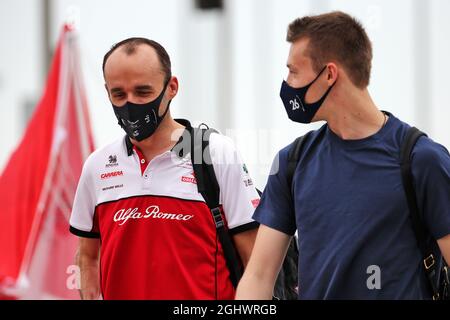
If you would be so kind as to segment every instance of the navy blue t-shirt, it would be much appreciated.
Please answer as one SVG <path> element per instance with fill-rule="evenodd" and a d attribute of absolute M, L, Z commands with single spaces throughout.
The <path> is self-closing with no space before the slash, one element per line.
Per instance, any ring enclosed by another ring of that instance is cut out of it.
<path fill-rule="evenodd" d="M 430 295 L 421 263 L 421 256 L 413 231 L 401 178 L 399 159 L 400 147 L 409 126 L 390 114 L 390 118 L 382 129 L 372 136 L 359 140 L 342 140 L 325 125 L 311 134 L 305 144 L 293 180 L 292 191 L 286 180 L 287 157 L 292 144 L 281 150 L 273 162 L 272 171 L 258 207 L 253 216 L 260 223 L 292 236 L 298 229 L 299 253 L 299 299 L 429 299 Z M 412 156 L 412 168 L 418 204 L 427 227 L 434 238 L 439 239 L 450 234 L 450 155 L 445 148 L 426 137 L 421 137 L 414 148 Z M 376 275 L 380 283 L 374 289 L 375 279 L 369 277 Z"/>

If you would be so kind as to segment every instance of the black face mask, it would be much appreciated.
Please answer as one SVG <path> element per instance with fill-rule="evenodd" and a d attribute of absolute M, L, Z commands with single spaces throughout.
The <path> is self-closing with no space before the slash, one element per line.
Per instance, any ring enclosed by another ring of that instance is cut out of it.
<path fill-rule="evenodd" d="M 158 97 L 154 100 L 144 104 L 135 104 L 127 101 L 125 105 L 121 107 L 119 107 L 112 105 L 119 124 L 124 130 L 130 138 L 141 141 L 151 136 L 156 130 L 169 110 L 170 102 L 168 103 L 167 108 L 163 115 L 159 117 L 159 109 L 168 84 L 167 81 L 162 91 Z"/>
<path fill-rule="evenodd" d="M 288 85 L 286 81 L 283 81 L 282 86 L 280 91 L 280 95 L 289 118 L 290 119 L 295 122 L 304 123 L 306 124 L 311 122 L 320 107 L 323 103 L 333 87 L 336 82 L 331 85 L 322 97 L 317 102 L 309 104 L 305 102 L 305 98 L 308 90 L 313 84 L 320 76 L 326 68 L 326 65 L 320 72 L 314 80 L 307 85 L 303 87 L 298 88 L 294 88 Z"/>

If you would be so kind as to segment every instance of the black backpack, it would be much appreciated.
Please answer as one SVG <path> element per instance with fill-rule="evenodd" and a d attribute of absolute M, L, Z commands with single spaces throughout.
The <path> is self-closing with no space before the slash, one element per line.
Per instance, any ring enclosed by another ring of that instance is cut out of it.
<path fill-rule="evenodd" d="M 205 124 L 206 128 L 188 128 L 190 137 L 191 162 L 192 160 L 194 174 L 196 178 L 198 191 L 203 197 L 212 214 L 216 227 L 217 234 L 222 246 L 228 269 L 230 273 L 230 279 L 235 289 L 242 275 L 242 265 L 229 234 L 222 218 L 219 203 L 220 190 L 211 160 L 209 149 L 209 138 L 210 134 L 218 131 L 208 128 Z M 274 288 L 274 299 L 297 299 L 297 274 L 298 252 L 296 240 L 293 238 L 290 243 L 288 250 Z M 261 191 L 257 190 L 261 194 Z"/>
<path fill-rule="evenodd" d="M 450 300 L 450 274 L 447 263 L 443 260 L 440 266 L 434 252 L 437 245 L 435 240 L 429 242 L 430 234 L 421 221 L 413 181 L 413 177 L 411 169 L 411 157 L 412 151 L 416 143 L 421 136 L 427 135 L 414 127 L 410 127 L 406 134 L 400 150 L 400 164 L 401 168 L 402 182 L 407 200 L 410 213 L 410 217 L 417 242 L 421 252 L 423 262 L 422 266 L 428 280 L 429 287 L 433 300 Z M 297 166 L 304 144 L 311 132 L 305 135 L 300 137 L 295 140 L 288 156 L 287 175 L 288 185 L 292 186 L 293 176 Z"/>

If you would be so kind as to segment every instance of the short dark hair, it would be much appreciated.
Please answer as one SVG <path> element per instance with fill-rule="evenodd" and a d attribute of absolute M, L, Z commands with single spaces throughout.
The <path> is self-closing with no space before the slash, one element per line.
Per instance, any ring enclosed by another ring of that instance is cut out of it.
<path fill-rule="evenodd" d="M 308 16 L 297 19 L 290 23 L 288 28 L 286 40 L 292 43 L 302 38 L 309 39 L 307 54 L 311 58 L 315 71 L 319 72 L 327 61 L 334 60 L 342 64 L 354 85 L 362 89 L 369 85 L 372 61 L 372 45 L 362 25 L 356 19 L 345 13 L 338 11 L 328 13 L 314 16 Z"/>
<path fill-rule="evenodd" d="M 109 51 L 105 55 L 103 59 L 102 68 L 103 74 L 104 76 L 105 66 L 107 61 L 110 55 L 118 48 L 123 47 L 127 55 L 132 55 L 136 50 L 138 46 L 143 44 L 148 45 L 153 48 L 156 52 L 162 68 L 162 70 L 165 74 L 165 79 L 166 83 L 172 76 L 171 69 L 171 61 L 169 56 L 167 52 L 162 45 L 155 41 L 146 38 L 138 37 L 133 37 L 121 41 L 113 45 Z"/>

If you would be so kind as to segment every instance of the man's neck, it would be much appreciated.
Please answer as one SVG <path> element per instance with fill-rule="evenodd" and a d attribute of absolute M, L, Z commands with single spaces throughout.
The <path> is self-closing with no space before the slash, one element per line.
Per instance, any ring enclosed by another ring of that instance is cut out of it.
<path fill-rule="evenodd" d="M 153 135 L 150 136 L 150 137 L 139 142 L 135 140 L 131 140 L 134 145 L 139 148 L 146 158 L 147 162 L 151 161 L 154 157 L 167 151 L 172 149 L 173 147 L 178 141 L 180 137 L 183 133 L 185 127 L 179 123 L 174 120 L 169 113 L 163 118 L 163 120 Z"/>
<path fill-rule="evenodd" d="M 345 140 L 357 140 L 366 138 L 378 132 L 386 122 L 387 118 L 375 105 L 366 88 L 366 90 L 345 92 L 344 94 L 335 97 L 335 102 L 329 109 L 329 113 L 326 120 L 330 129 L 338 136 Z"/>

